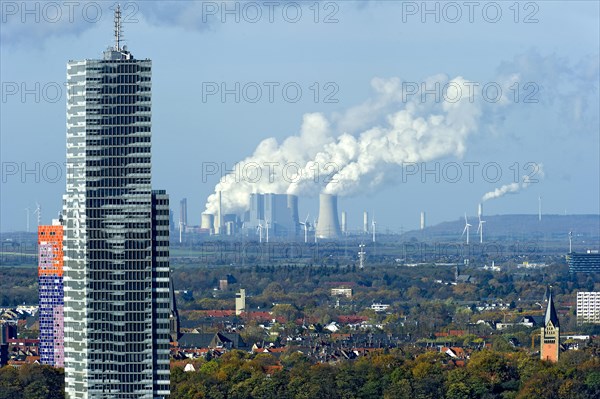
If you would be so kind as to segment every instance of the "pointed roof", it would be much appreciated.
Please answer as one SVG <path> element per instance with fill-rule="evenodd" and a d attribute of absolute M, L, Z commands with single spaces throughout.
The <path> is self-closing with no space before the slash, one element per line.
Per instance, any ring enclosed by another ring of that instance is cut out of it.
<path fill-rule="evenodd" d="M 174 286 L 173 280 L 173 276 L 171 273 L 170 278 L 170 311 L 173 316 L 177 318 L 179 318 L 176 301 Z"/>
<path fill-rule="evenodd" d="M 547 326 L 549 322 L 553 322 L 552 323 L 555 328 L 559 328 L 559 322 L 555 307 L 554 308 L 553 297 L 551 290 L 548 296 L 548 303 L 545 315 L 545 325 Z"/>

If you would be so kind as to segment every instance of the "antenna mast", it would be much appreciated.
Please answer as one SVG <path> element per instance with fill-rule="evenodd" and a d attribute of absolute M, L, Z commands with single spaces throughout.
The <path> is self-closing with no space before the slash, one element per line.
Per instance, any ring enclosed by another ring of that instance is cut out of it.
<path fill-rule="evenodd" d="M 37 215 L 37 223 L 39 227 L 41 224 L 41 205 L 38 203 L 36 203 L 36 209 L 33 213 Z"/>
<path fill-rule="evenodd" d="M 116 51 L 120 51 L 122 50 L 120 45 L 121 37 L 122 26 L 121 23 L 121 15 L 120 4 L 117 4 L 114 15 L 114 23 L 115 45 L 115 49 Z"/>
<path fill-rule="evenodd" d="M 359 258 L 359 267 L 360 269 L 364 269 L 364 264 L 366 252 L 364 250 L 365 246 L 362 242 L 359 246 L 359 250 L 358 254 Z"/>

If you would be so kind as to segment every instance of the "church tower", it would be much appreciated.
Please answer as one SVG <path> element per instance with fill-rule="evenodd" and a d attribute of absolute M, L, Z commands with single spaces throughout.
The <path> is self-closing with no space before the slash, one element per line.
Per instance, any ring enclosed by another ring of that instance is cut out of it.
<path fill-rule="evenodd" d="M 552 293 L 550 292 L 548 296 L 548 302 L 545 316 L 544 325 L 541 329 L 541 349 L 540 353 L 541 359 L 557 363 L 559 355 L 559 336 L 560 326 L 556 311 L 554 306 Z"/>

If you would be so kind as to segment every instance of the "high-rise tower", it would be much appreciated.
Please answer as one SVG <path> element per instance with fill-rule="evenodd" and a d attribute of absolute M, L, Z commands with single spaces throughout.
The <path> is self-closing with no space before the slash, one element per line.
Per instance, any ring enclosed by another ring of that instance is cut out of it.
<path fill-rule="evenodd" d="M 118 7 L 115 13 L 115 46 L 105 51 L 102 59 L 69 61 L 67 67 L 67 185 L 64 200 L 64 283 L 65 377 L 67 398 L 159 399 L 169 397 L 169 239 L 169 202 L 165 192 L 151 190 L 151 60 L 136 60 L 121 43 L 120 11 Z"/>

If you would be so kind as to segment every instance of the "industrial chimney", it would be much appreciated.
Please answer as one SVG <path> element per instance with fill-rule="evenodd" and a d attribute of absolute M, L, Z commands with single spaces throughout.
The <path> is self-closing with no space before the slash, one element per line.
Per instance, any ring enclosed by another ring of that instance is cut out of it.
<path fill-rule="evenodd" d="M 369 229 L 368 220 L 369 220 L 368 216 L 368 212 L 366 211 L 364 211 L 363 218 L 363 231 L 366 235 L 367 234 L 369 233 Z"/>
<path fill-rule="evenodd" d="M 424 211 L 421 212 L 420 223 L 420 229 L 423 230 L 425 229 L 426 225 L 426 215 Z"/>
<path fill-rule="evenodd" d="M 289 194 L 287 197 L 287 206 L 290 212 L 291 217 L 293 225 L 293 231 L 290 231 L 290 234 L 294 237 L 298 236 L 300 224 L 298 209 L 298 196 Z"/>
<path fill-rule="evenodd" d="M 341 235 L 337 212 L 337 196 L 326 194 L 320 194 L 320 202 L 316 236 L 321 239 L 332 239 L 339 238 Z"/>
<path fill-rule="evenodd" d="M 346 234 L 347 232 L 347 215 L 345 211 L 342 211 L 341 216 L 341 230 L 343 234 Z"/>
<path fill-rule="evenodd" d="M 218 197 L 218 207 L 217 214 L 214 219 L 214 234 L 218 235 L 223 233 L 224 223 L 223 224 L 222 202 L 222 195 L 221 191 L 217 191 Z"/>

